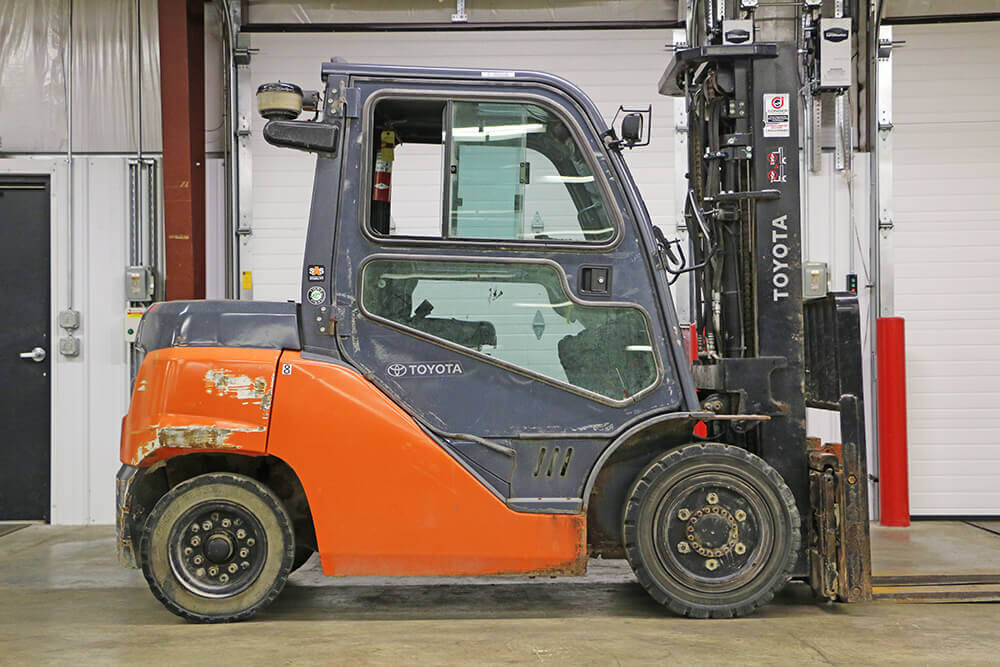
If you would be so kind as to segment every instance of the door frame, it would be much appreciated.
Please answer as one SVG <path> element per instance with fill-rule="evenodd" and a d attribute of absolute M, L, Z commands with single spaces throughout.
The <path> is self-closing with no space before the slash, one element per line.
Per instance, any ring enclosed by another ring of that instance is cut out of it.
<path fill-rule="evenodd" d="M 68 231 L 70 222 L 71 197 L 69 190 L 69 165 L 65 156 L 53 157 L 35 157 L 0 158 L 0 176 L 45 176 L 49 177 L 50 271 L 50 391 L 50 493 L 49 524 L 80 523 L 79 508 L 86 508 L 87 490 L 90 480 L 78 471 L 87 470 L 88 453 L 78 440 L 73 438 L 74 426 L 68 420 L 56 420 L 53 415 L 66 413 L 63 409 L 75 398 L 60 390 L 61 380 L 67 371 L 66 364 L 80 365 L 79 360 L 67 359 L 58 353 L 58 340 L 62 332 L 58 325 L 57 316 L 68 300 L 68 274 L 67 263 L 69 259 Z M 78 243 L 74 253 L 74 267 L 83 266 L 83 254 Z M 74 281 L 79 276 L 82 272 L 75 269 Z"/>

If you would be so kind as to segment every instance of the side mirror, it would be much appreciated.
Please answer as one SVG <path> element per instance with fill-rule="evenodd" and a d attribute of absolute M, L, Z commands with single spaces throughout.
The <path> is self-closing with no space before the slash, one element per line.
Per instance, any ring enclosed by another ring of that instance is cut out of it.
<path fill-rule="evenodd" d="M 630 148 L 646 146 L 650 143 L 651 129 L 651 118 L 652 106 L 648 105 L 645 109 L 630 109 L 620 106 L 611 124 L 614 129 L 619 116 L 624 113 L 619 130 L 620 139 L 616 138 L 613 129 L 609 132 L 611 139 L 608 145 L 617 149 L 624 147 Z"/>
<path fill-rule="evenodd" d="M 641 140 L 644 124 L 642 115 L 636 112 L 632 112 L 625 115 L 622 121 L 621 130 L 621 135 L 622 139 L 627 146 L 631 147 L 635 145 Z"/>
<path fill-rule="evenodd" d="M 313 121 L 279 120 L 271 120 L 264 126 L 263 135 L 268 143 L 276 146 L 293 148 L 313 152 L 336 153 L 340 126 L 332 124 Z"/>

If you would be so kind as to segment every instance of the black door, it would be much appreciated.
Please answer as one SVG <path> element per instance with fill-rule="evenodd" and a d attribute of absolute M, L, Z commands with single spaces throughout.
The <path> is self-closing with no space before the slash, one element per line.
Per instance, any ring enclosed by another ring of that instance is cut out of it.
<path fill-rule="evenodd" d="M 50 358 L 52 350 L 50 332 L 50 256 L 49 183 L 47 177 L 0 176 L 0 312 L 3 318 L 0 327 L 0 429 L 0 520 L 48 520 L 50 508 Z"/>

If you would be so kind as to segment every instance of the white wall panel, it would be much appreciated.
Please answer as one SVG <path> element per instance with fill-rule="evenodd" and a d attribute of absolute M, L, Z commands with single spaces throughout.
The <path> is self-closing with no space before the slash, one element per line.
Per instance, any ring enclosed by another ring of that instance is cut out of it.
<path fill-rule="evenodd" d="M 609 122 L 620 104 L 642 106 L 653 104 L 652 145 L 625 153 L 654 221 L 674 236 L 673 102 L 657 94 L 656 85 L 670 55 L 664 45 L 672 39 L 669 30 L 613 30 L 609 31 L 442 32 L 302 34 L 253 34 L 252 46 L 259 51 L 252 60 L 252 86 L 279 79 L 296 82 L 304 88 L 320 87 L 320 63 L 336 55 L 351 61 L 388 64 L 543 70 L 568 78 L 589 94 Z M 304 238 L 312 186 L 314 158 L 302 153 L 270 147 L 261 138 L 263 120 L 255 118 L 252 132 L 254 200 L 253 234 L 241 249 L 242 270 L 253 270 L 255 300 L 298 299 Z"/>
<path fill-rule="evenodd" d="M 123 278 L 127 255 L 126 159 L 120 158 L 76 158 L 73 167 L 74 239 L 70 245 L 67 230 L 69 210 L 68 169 L 65 159 L 0 159 L 0 173 L 49 175 L 52 194 L 50 216 L 52 245 L 51 260 L 52 350 L 51 518 L 53 524 L 113 523 L 121 417 L 127 409 L 129 387 L 127 349 L 123 334 L 123 320 L 125 305 Z M 68 305 L 67 264 L 71 253 L 74 259 L 74 307 L 81 312 L 81 327 L 75 332 L 82 344 L 79 357 L 65 357 L 57 352 L 57 340 L 63 333 L 56 320 L 56 314 Z"/>
<path fill-rule="evenodd" d="M 997 23 L 897 26 L 894 37 L 907 43 L 893 52 L 894 68 L 895 308 L 906 321 L 911 513 L 915 515 L 957 515 L 1000 514 L 1000 447 L 995 439 L 1000 426 L 1000 234 L 1000 196 L 997 189 L 1000 157 L 1000 45 L 996 40 Z"/>

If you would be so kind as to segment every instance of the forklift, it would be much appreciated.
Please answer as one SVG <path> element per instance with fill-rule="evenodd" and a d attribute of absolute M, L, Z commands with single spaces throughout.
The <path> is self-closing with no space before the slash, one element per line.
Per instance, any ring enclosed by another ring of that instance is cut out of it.
<path fill-rule="evenodd" d="M 154 304 L 141 319 L 136 342 L 140 363 L 122 430 L 117 492 L 118 551 L 122 565 L 141 568 L 153 594 L 169 611 L 196 623 L 246 620 L 276 598 L 290 574 L 315 553 L 328 576 L 582 575 L 590 557 L 626 558 L 649 595 L 680 616 L 722 618 L 750 615 L 792 580 L 807 581 L 822 600 L 860 601 L 871 597 L 859 314 L 852 292 L 803 299 L 800 238 L 797 108 L 804 60 L 818 53 L 820 7 L 808 8 L 810 46 L 754 40 L 753 8 L 708 1 L 708 11 L 689 17 L 689 44 L 676 49 L 660 83 L 661 93 L 685 97 L 690 119 L 688 243 L 667 239 L 650 218 L 622 154 L 649 141 L 649 115 L 628 111 L 610 129 L 588 96 L 567 80 L 540 72 L 323 63 L 321 91 L 280 82 L 261 86 L 257 98 L 268 143 L 316 154 L 315 180 L 303 264 L 300 302 L 182 301 Z M 824 444 L 806 438 L 805 406 L 840 410 L 842 443 Z M 433 175 L 420 205 L 393 187 L 393 171 Z M 669 287 L 683 273 L 691 277 L 692 324 L 679 323 Z"/>

